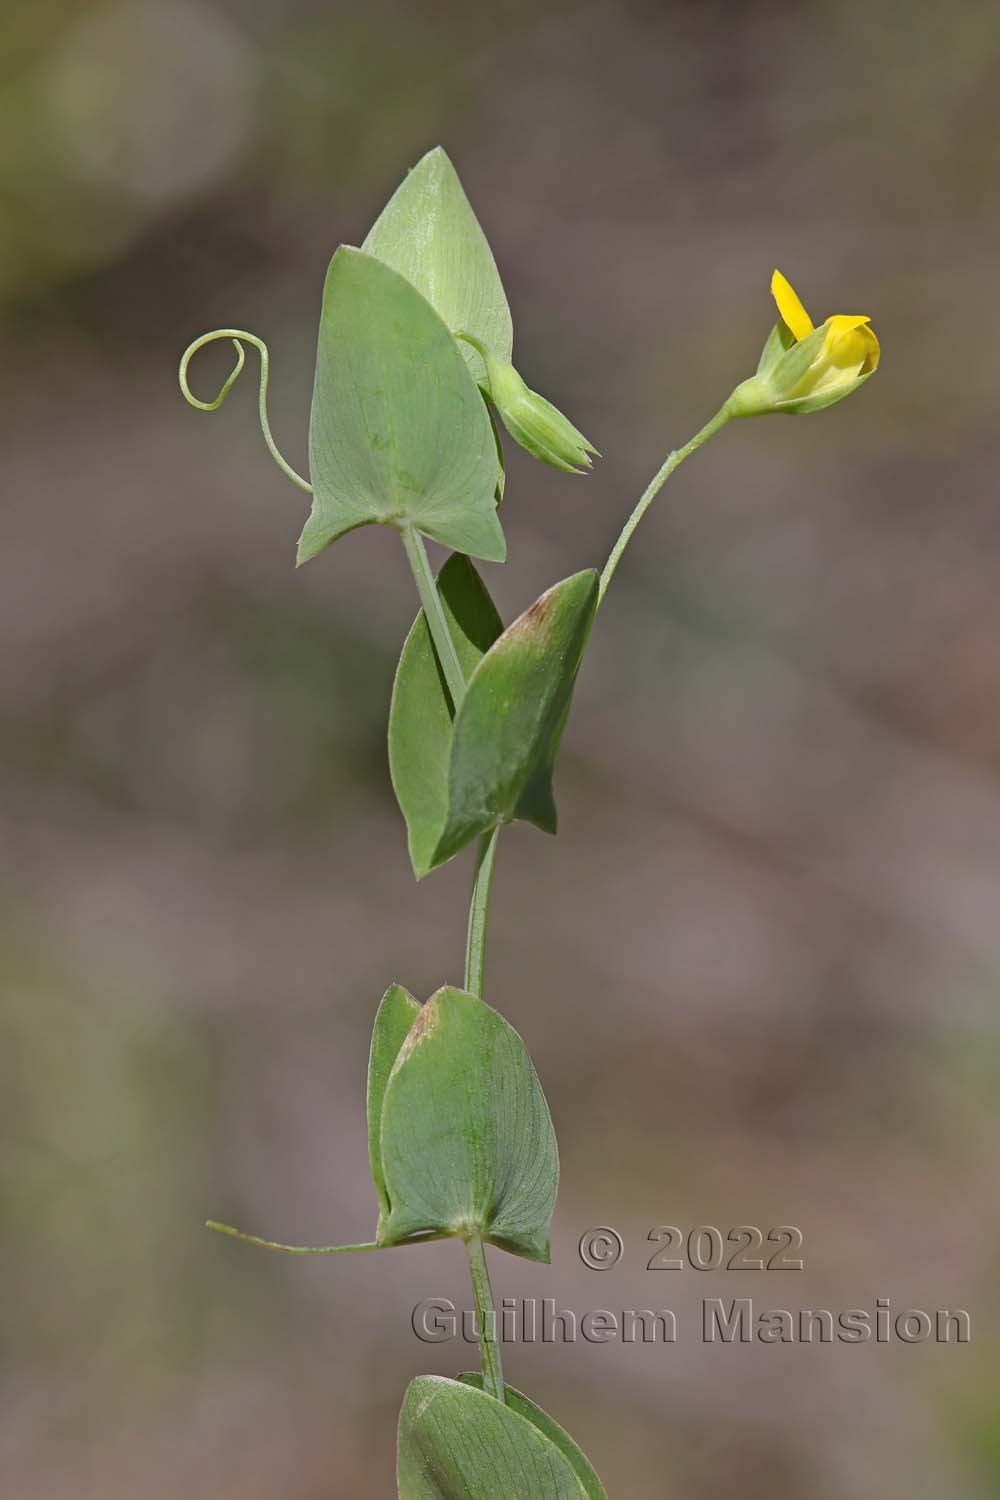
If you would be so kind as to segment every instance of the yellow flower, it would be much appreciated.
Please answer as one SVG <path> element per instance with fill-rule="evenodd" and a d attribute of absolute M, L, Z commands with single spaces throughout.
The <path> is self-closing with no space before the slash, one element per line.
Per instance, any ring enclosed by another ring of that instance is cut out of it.
<path fill-rule="evenodd" d="M 775 269 L 770 286 L 781 318 L 767 341 L 756 374 L 736 388 L 728 404 L 731 415 L 747 416 L 767 412 L 806 413 L 822 409 L 851 394 L 877 370 L 881 350 L 867 315 L 833 315 L 817 329 L 795 291 L 783 275 Z"/>

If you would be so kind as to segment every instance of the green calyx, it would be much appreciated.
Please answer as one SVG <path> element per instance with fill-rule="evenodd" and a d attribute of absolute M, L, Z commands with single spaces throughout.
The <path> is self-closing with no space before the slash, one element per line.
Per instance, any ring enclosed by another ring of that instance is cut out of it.
<path fill-rule="evenodd" d="M 548 400 L 530 389 L 511 363 L 497 357 L 475 337 L 463 330 L 458 333 L 459 340 L 480 352 L 485 368 L 484 389 L 509 434 L 533 457 L 566 472 L 581 473 L 592 467 L 592 456 L 599 456 L 597 448 Z"/>

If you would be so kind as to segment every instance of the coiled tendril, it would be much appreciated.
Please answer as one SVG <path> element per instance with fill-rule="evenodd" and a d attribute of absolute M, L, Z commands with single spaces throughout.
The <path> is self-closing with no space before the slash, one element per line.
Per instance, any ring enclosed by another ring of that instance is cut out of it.
<path fill-rule="evenodd" d="M 312 494 L 312 485 L 291 467 L 279 451 L 272 435 L 267 412 L 267 397 L 269 374 L 269 353 L 266 345 L 260 338 L 246 331 L 231 329 L 220 329 L 202 335 L 190 344 L 181 357 L 178 374 L 181 392 L 190 405 L 202 411 L 214 411 L 220 407 L 244 368 L 245 363 L 244 342 L 251 345 L 258 351 L 261 365 L 258 408 L 261 430 L 268 449 L 281 471 L 304 492 Z M 197 398 L 190 389 L 187 373 L 191 359 L 205 345 L 223 338 L 231 338 L 237 353 L 236 363 L 213 402 L 205 402 Z"/>

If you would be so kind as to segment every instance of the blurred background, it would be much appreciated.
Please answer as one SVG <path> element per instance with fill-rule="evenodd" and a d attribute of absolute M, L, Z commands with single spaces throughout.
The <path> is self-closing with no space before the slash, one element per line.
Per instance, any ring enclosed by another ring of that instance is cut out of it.
<path fill-rule="evenodd" d="M 290 461 L 303 468 L 315 332 L 325 265 L 338 242 L 357 243 L 408 166 L 437 141 L 451 152 L 494 247 L 515 315 L 518 368 L 596 440 L 606 457 L 586 480 L 548 472 L 512 450 L 504 513 L 512 561 L 486 576 L 508 620 L 558 577 L 602 559 L 645 480 L 753 368 L 773 318 L 767 279 L 779 264 L 815 313 L 870 312 L 884 344 L 883 370 L 859 397 L 815 418 L 736 423 L 680 471 L 641 527 L 596 628 L 559 765 L 560 839 L 518 826 L 501 846 L 486 994 L 524 1034 L 553 1106 L 564 1168 L 551 1268 L 493 1256 L 497 1295 L 551 1296 L 575 1309 L 673 1306 L 682 1330 L 676 1346 L 523 1347 L 507 1353 L 507 1375 L 576 1433 L 614 1497 L 976 1500 L 1000 1492 L 1000 1380 L 997 1357 L 1000 908 L 1000 505 L 996 492 L 1000 22 L 993 0 L 805 0 L 453 5 L 386 0 L 7 0 L 0 26 L 0 323 L 2 327 L 2 838 L 0 1473 L 20 1500 L 390 1497 L 397 1409 L 410 1376 L 474 1367 L 473 1348 L 420 1345 L 408 1320 L 421 1297 L 468 1298 L 460 1250 L 449 1244 L 342 1261 L 294 1262 L 206 1234 L 207 1215 L 301 1242 L 367 1239 L 375 1226 L 362 1101 L 370 1025 L 383 988 L 397 978 L 421 996 L 460 976 L 470 855 L 415 887 L 388 779 L 383 738 L 394 663 L 415 608 L 401 548 L 381 529 L 359 531 L 296 574 L 292 556 L 306 505 L 270 462 L 256 427 L 254 369 L 213 418 L 183 405 L 175 365 L 188 339 L 219 324 L 251 328 L 271 343 L 273 428 Z M 753 1296 L 757 1307 L 966 1307 L 971 1345 L 704 1346 L 696 1311 L 704 1296 Z M 806 1272 L 645 1272 L 651 1226 L 801 1226 Z M 626 1258 L 603 1276 L 581 1266 L 576 1241 L 596 1223 L 622 1232 Z M 225 345 L 203 353 L 192 383 L 210 396 L 230 365 Z"/>

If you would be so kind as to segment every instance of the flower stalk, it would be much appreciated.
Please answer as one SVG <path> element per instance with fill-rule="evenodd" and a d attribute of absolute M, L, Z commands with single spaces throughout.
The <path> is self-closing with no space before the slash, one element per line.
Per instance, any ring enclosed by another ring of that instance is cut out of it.
<path fill-rule="evenodd" d="M 642 495 L 627 520 L 613 547 L 600 577 L 599 590 L 599 604 L 603 599 L 623 554 L 644 515 L 666 482 L 683 461 L 692 454 L 727 423 L 732 415 L 727 403 L 682 448 L 671 452 Z"/>

